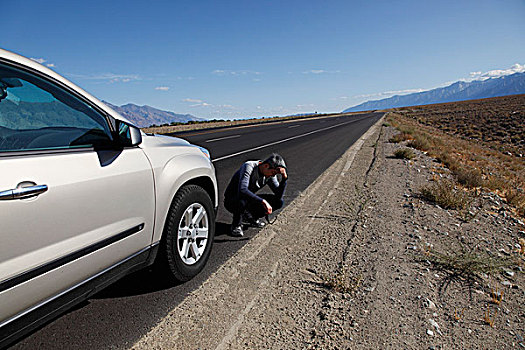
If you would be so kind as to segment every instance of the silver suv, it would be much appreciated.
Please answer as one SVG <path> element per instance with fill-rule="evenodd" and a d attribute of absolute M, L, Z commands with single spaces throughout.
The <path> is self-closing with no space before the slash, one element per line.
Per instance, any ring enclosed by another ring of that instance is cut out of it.
<path fill-rule="evenodd" d="M 181 281 L 189 280 L 203 268 L 210 254 L 215 230 L 215 216 L 218 200 L 215 172 L 208 151 L 180 139 L 144 134 L 113 110 L 59 75 L 35 62 L 0 48 L 0 347 L 6 346 L 51 318 L 71 307 L 128 273 L 155 263 L 166 270 L 168 277 Z"/>

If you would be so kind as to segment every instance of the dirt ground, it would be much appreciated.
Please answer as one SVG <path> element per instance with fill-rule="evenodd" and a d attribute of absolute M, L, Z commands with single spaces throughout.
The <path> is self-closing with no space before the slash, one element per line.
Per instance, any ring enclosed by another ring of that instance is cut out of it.
<path fill-rule="evenodd" d="M 522 221 L 512 216 L 504 201 L 495 194 L 481 193 L 471 207 L 469 217 L 453 210 L 445 210 L 420 198 L 419 189 L 437 177 L 448 177 L 447 169 L 423 153 L 416 150 L 416 158 L 410 161 L 393 158 L 393 152 L 404 145 L 387 143 L 395 131 L 380 121 L 295 200 L 280 213 L 275 223 L 266 227 L 146 335 L 133 345 L 133 349 L 492 349 L 525 348 L 525 323 L 523 263 L 470 279 L 455 275 L 433 263 L 430 253 L 439 252 L 452 255 L 466 250 L 496 258 L 514 257 L 521 263 L 519 238 L 525 238 L 525 227 Z"/>

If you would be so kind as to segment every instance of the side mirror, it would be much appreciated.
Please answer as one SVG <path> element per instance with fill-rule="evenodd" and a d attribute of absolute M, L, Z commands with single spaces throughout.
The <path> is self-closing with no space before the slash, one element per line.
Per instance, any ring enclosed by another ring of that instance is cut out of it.
<path fill-rule="evenodd" d="M 133 147 L 139 145 L 142 141 L 142 136 L 139 128 L 136 127 L 120 120 L 115 120 L 115 124 L 117 132 L 116 138 L 119 145 L 126 147 Z"/>

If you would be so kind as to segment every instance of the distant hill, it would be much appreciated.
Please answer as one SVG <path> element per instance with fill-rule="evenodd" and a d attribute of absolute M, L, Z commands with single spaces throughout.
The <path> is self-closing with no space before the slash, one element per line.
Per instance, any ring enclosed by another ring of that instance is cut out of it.
<path fill-rule="evenodd" d="M 468 100 L 519 94 L 525 93 L 525 73 L 515 73 L 515 74 L 479 81 L 466 82 L 460 81 L 454 83 L 448 86 L 418 93 L 414 93 L 402 96 L 398 95 L 388 98 L 380 100 L 369 101 L 347 109 L 342 112 L 349 112 L 371 110 L 420 105 Z"/>
<path fill-rule="evenodd" d="M 177 114 L 173 112 L 161 110 L 147 105 L 140 106 L 130 103 L 119 107 L 103 100 L 103 102 L 129 120 L 138 127 L 147 127 L 155 124 L 156 125 L 169 124 L 173 122 L 180 122 L 184 123 L 190 121 L 202 121 L 206 119 L 196 117 L 190 114 Z"/>

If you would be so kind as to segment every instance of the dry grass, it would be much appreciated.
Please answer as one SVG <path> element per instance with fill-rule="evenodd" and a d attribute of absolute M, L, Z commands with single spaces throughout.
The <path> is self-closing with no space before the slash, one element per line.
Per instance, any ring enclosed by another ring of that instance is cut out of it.
<path fill-rule="evenodd" d="M 456 105 L 452 104 L 421 106 L 411 108 L 397 109 L 389 113 L 388 122 L 402 133 L 410 134 L 413 139 L 408 145 L 426 152 L 449 168 L 456 178 L 459 184 L 468 188 L 486 188 L 495 192 L 506 199 L 508 204 L 512 206 L 518 216 L 525 217 L 525 161 L 518 156 L 510 155 L 505 150 L 505 138 L 500 140 L 504 143 L 499 147 L 495 136 L 489 144 L 481 138 L 476 140 L 472 134 L 468 138 L 460 134 L 463 129 L 453 130 L 452 126 L 461 124 L 453 118 L 458 118 L 456 110 L 465 104 L 461 102 Z M 525 130 L 525 126 L 513 124 L 509 127 L 509 119 L 501 118 L 501 125 L 494 125 L 494 135 L 499 135 L 498 128 L 505 130 L 505 135 L 516 138 L 521 129 Z M 501 108 L 506 111 L 522 107 L 514 104 L 512 108 L 505 105 Z M 513 101 L 517 99 L 522 102 L 525 98 L 525 94 L 517 97 L 511 95 Z M 520 140 L 512 149 L 518 149 L 525 141 Z M 496 104 L 491 104 L 492 114 L 497 112 Z M 494 124 L 499 119 L 492 118 L 490 123 Z M 496 102 L 507 101 L 504 99 L 495 99 Z M 426 190 L 425 194 L 429 194 L 432 199 L 432 194 Z M 480 105 L 482 109 L 486 105 Z"/>
<path fill-rule="evenodd" d="M 469 188 L 474 188 L 481 187 L 484 183 L 481 171 L 477 169 L 456 167 L 456 170 L 453 172 L 457 179 L 459 183 Z"/>
<path fill-rule="evenodd" d="M 425 252 L 426 259 L 432 263 L 435 268 L 445 271 L 452 275 L 465 278 L 469 280 L 479 279 L 482 274 L 493 275 L 499 272 L 504 268 L 516 266 L 517 262 L 514 258 L 493 257 L 485 253 L 478 252 L 461 249 L 460 251 L 453 251 L 445 253 L 430 250 Z"/>
<path fill-rule="evenodd" d="M 399 149 L 394 152 L 394 156 L 397 158 L 402 159 L 407 159 L 409 160 L 415 158 L 415 155 L 413 151 L 407 148 L 402 148 L 404 149 Z"/>
<path fill-rule="evenodd" d="M 341 293 L 352 293 L 357 290 L 360 286 L 362 282 L 362 275 L 355 276 L 350 273 L 349 268 L 345 266 L 336 272 L 335 275 L 325 276 L 324 281 L 324 286 L 331 290 Z"/>
<path fill-rule="evenodd" d="M 453 181 L 445 179 L 442 179 L 420 189 L 420 193 L 423 198 L 440 206 L 445 209 L 452 209 L 463 210 L 468 208 L 473 200 L 470 194 L 457 187 Z"/>
<path fill-rule="evenodd" d="M 411 134 L 404 132 L 400 132 L 402 133 L 399 133 L 390 138 L 389 141 L 391 143 L 399 143 L 407 140 L 411 140 L 412 138 Z"/>
<path fill-rule="evenodd" d="M 427 151 L 431 149 L 432 147 L 432 143 L 431 138 L 426 134 L 422 133 L 418 133 L 414 135 L 414 139 L 407 144 L 410 147 L 423 151 Z"/>

